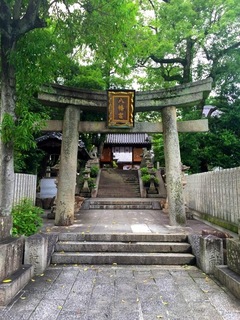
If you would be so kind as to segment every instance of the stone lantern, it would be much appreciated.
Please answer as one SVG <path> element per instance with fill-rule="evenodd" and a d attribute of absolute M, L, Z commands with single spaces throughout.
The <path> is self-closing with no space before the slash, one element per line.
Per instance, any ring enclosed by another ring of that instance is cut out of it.
<path fill-rule="evenodd" d="M 90 173 L 91 171 L 89 166 L 86 166 L 84 172 L 84 181 L 83 186 L 81 190 L 81 195 L 86 197 L 90 196 L 91 192 L 90 188 L 89 187 L 88 180 L 90 177 Z"/>

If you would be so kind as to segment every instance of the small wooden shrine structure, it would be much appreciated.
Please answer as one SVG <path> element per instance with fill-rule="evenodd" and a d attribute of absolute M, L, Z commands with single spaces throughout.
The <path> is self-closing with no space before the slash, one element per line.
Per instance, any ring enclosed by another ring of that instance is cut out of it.
<path fill-rule="evenodd" d="M 116 134 L 107 134 L 104 143 L 100 158 L 100 166 L 103 167 L 108 166 L 112 166 L 113 162 L 117 165 L 119 169 L 123 169 L 127 170 L 132 169 L 138 169 L 140 166 L 142 160 L 143 148 L 147 149 L 147 150 L 151 149 L 151 142 L 150 138 L 147 133 L 130 133 L 126 134 L 120 133 L 121 134 L 114 133 Z"/>

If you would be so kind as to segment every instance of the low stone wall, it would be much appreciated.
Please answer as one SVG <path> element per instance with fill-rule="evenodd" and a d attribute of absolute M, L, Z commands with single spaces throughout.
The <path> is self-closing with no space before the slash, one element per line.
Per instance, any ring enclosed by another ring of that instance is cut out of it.
<path fill-rule="evenodd" d="M 240 217 L 240 167 L 231 169 L 227 169 L 215 172 L 210 172 L 186 176 L 186 181 L 187 183 L 184 190 L 186 204 L 190 210 L 198 212 L 204 219 L 237 233 L 238 220 Z"/>
<path fill-rule="evenodd" d="M 239 238 L 231 239 L 227 239 L 227 265 L 222 265 L 216 266 L 215 270 L 214 271 L 214 276 L 225 286 L 239 299 L 240 299 L 240 236 L 239 234 Z"/>

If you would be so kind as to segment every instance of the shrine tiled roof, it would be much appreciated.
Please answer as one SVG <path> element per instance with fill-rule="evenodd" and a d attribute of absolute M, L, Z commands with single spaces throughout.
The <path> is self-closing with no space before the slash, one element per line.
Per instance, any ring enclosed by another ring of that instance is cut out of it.
<path fill-rule="evenodd" d="M 52 139 L 57 140 L 63 141 L 62 140 L 62 133 L 58 132 L 47 132 L 47 133 L 40 137 L 36 138 L 36 142 L 39 143 L 43 142 L 44 141 Z M 78 147 L 81 148 L 85 148 L 85 145 L 83 141 L 81 140 L 79 140 L 79 142 Z"/>
<path fill-rule="evenodd" d="M 106 135 L 105 144 L 114 144 L 114 145 L 118 144 L 125 145 L 127 144 L 132 145 L 137 144 L 146 145 L 150 145 L 151 143 L 151 141 L 147 133 L 130 133 L 124 134 L 120 133 L 122 134 L 108 134 Z"/>

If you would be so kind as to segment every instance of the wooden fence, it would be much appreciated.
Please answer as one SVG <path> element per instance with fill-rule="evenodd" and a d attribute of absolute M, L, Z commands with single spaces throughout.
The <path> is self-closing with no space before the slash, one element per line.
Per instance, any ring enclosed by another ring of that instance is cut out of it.
<path fill-rule="evenodd" d="M 34 205 L 35 203 L 36 197 L 36 193 L 37 177 L 36 175 L 15 173 L 14 192 L 14 196 L 13 203 L 15 204 L 19 203 L 20 200 L 24 198 L 28 198 L 32 199 Z"/>
<path fill-rule="evenodd" d="M 229 223 L 234 225 L 238 225 L 238 219 L 240 219 L 240 167 L 222 170 L 220 171 L 203 173 L 186 176 L 187 183 L 184 191 L 186 204 L 191 209 Z"/>

